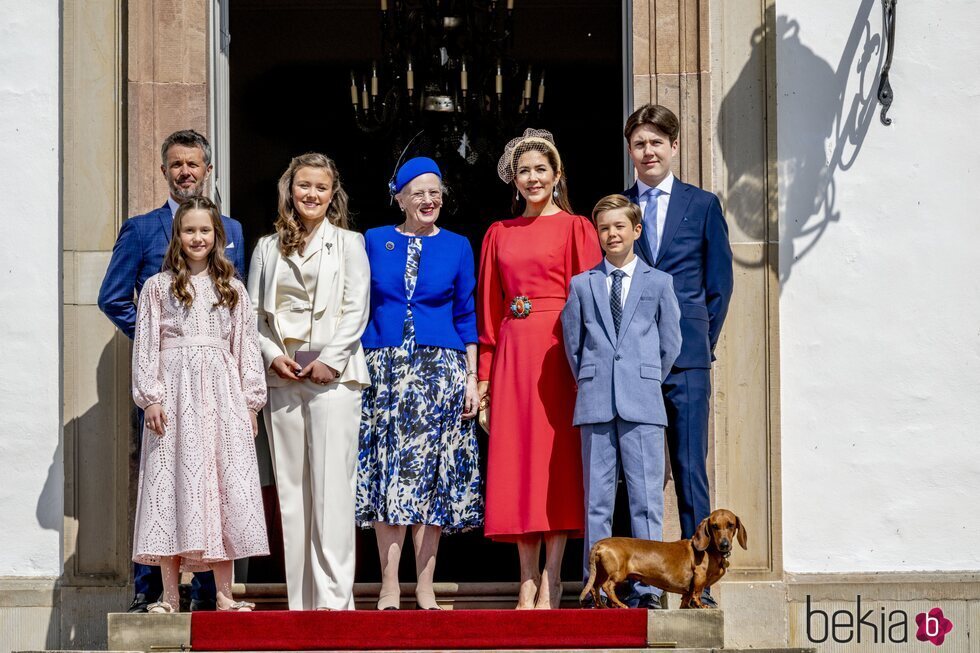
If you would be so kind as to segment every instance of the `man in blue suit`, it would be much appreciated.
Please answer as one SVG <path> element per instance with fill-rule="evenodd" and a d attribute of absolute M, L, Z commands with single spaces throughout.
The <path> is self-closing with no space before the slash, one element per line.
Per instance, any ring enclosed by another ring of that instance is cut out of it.
<path fill-rule="evenodd" d="M 160 272 L 164 256 L 170 241 L 174 214 L 183 201 L 202 194 L 208 177 L 212 169 L 210 145 L 204 136 L 194 130 L 182 130 L 169 135 L 161 147 L 161 169 L 169 188 L 169 197 L 163 206 L 148 213 L 129 218 L 122 224 L 98 298 L 98 306 L 112 322 L 131 339 L 135 336 L 136 312 L 136 297 L 149 277 Z M 157 601 L 162 591 L 162 581 L 159 567 L 134 564 L 135 595 L 128 612 L 146 612 L 147 604 Z M 244 280 L 245 268 L 245 250 L 241 223 L 222 215 L 227 238 L 226 253 Z M 192 587 L 192 609 L 214 609 L 215 593 L 213 573 L 196 573 Z M 140 412 L 140 432 L 137 437 L 138 451 L 142 440 L 142 416 Z"/>
<path fill-rule="evenodd" d="M 627 486 L 633 537 L 662 540 L 664 468 L 664 428 L 668 421 L 661 393 L 661 380 L 671 368 L 681 348 L 680 315 L 670 276 L 643 263 L 634 253 L 634 241 L 642 232 L 640 209 L 621 194 L 601 199 L 592 212 L 605 258 L 597 267 L 573 277 L 567 302 L 561 314 L 565 350 L 578 385 L 573 423 L 581 428 L 584 488 L 586 501 L 584 578 L 589 579 L 589 554 L 596 541 L 611 536 L 618 472 L 621 463 Z M 634 591 L 653 608 L 659 607 L 660 589 L 644 586 Z"/>
<path fill-rule="evenodd" d="M 666 437 L 677 497 L 682 537 L 691 538 L 699 524 L 711 511 L 706 467 L 710 397 L 710 369 L 733 289 L 733 265 L 727 225 L 716 195 L 677 180 L 671 172 L 671 163 L 678 150 L 679 122 L 675 114 L 664 106 L 647 104 L 635 111 L 626 121 L 624 134 L 637 177 L 636 183 L 623 193 L 633 202 L 639 205 L 643 214 L 643 231 L 635 246 L 637 255 L 647 264 L 671 275 L 681 314 L 682 349 L 662 386 L 667 415 Z M 716 605 L 710 596 L 703 596 L 703 603 Z"/>

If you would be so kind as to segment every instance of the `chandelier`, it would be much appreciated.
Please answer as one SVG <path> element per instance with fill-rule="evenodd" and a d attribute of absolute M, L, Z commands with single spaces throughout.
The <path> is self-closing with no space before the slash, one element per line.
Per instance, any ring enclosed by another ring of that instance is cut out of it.
<path fill-rule="evenodd" d="M 543 68 L 513 58 L 514 0 L 381 0 L 381 58 L 351 72 L 350 96 L 354 123 L 360 131 L 390 143 L 393 152 L 399 151 L 421 130 L 425 135 L 422 146 L 445 167 L 494 163 L 504 143 L 529 124 L 538 125 L 545 105 L 545 74 Z M 449 170 L 449 177 L 462 175 Z"/>

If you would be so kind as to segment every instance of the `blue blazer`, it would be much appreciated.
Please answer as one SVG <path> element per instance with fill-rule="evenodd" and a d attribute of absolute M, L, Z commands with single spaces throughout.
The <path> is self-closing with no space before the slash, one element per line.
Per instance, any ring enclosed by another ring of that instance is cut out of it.
<path fill-rule="evenodd" d="M 409 306 L 412 310 L 417 344 L 463 350 L 467 344 L 478 342 L 474 299 L 475 279 L 473 254 L 468 239 L 445 229 L 424 239 L 416 286 L 411 301 L 406 298 L 405 274 L 409 238 L 390 226 L 368 230 L 365 235 L 366 247 L 371 270 L 370 319 L 360 342 L 367 349 L 401 345 L 403 338 L 403 330 Z"/>
<path fill-rule="evenodd" d="M 680 312 L 670 276 L 654 269 L 638 260 L 623 309 L 618 337 L 615 330 L 606 283 L 604 263 L 573 277 L 567 302 L 561 314 L 561 320 L 566 354 L 578 385 L 573 421 L 576 426 L 609 422 L 617 416 L 631 422 L 667 426 L 667 418 L 660 383 L 670 370 L 681 348 Z"/>
<path fill-rule="evenodd" d="M 122 225 L 98 296 L 98 307 L 113 323 L 131 339 L 135 336 L 136 308 L 134 293 L 138 295 L 147 279 L 161 270 L 164 257 L 171 238 L 173 219 L 168 203 L 149 213 L 128 218 Z M 236 220 L 222 216 L 227 239 L 226 254 L 236 268 L 241 279 L 245 279 L 245 246 L 241 224 Z"/>
<path fill-rule="evenodd" d="M 660 247 L 655 262 L 646 239 L 642 237 L 636 241 L 635 250 L 644 262 L 672 276 L 674 288 L 680 308 L 683 345 L 675 364 L 679 368 L 710 368 L 714 352 L 729 305 L 734 283 L 732 258 L 727 225 L 718 199 L 715 195 L 675 178 L 670 198 Z M 635 203 L 639 203 L 637 184 L 622 193 Z"/>

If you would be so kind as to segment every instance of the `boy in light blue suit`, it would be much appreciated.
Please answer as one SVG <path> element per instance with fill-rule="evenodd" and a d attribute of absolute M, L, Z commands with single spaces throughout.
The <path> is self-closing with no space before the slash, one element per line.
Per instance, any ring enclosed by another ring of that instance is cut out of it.
<path fill-rule="evenodd" d="M 643 230 L 640 208 L 621 195 L 611 195 L 600 200 L 592 213 L 606 259 L 593 269 L 573 277 L 568 299 L 561 316 L 566 353 L 578 387 L 573 423 L 581 428 L 583 469 L 586 509 L 584 577 L 588 578 L 588 555 L 595 542 L 610 536 L 619 465 L 622 464 L 628 491 L 633 537 L 662 540 L 663 492 L 665 461 L 664 431 L 667 419 L 660 387 L 663 378 L 670 370 L 681 349 L 680 312 L 670 276 L 645 264 L 634 253 L 634 243 Z M 633 590 L 650 594 L 640 603 L 646 607 L 659 607 L 660 589 L 639 585 Z"/>

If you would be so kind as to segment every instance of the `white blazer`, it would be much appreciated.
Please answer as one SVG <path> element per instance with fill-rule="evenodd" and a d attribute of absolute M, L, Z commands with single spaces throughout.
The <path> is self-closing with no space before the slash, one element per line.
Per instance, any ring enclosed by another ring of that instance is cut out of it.
<path fill-rule="evenodd" d="M 326 221 L 322 225 L 324 241 L 314 302 L 311 341 L 313 348 L 322 347 L 320 361 L 339 372 L 339 383 L 355 383 L 367 388 L 371 382 L 360 339 L 369 319 L 370 268 L 363 237 L 360 233 L 338 228 Z M 287 355 L 276 314 L 277 280 L 277 266 L 283 263 L 276 233 L 261 238 L 256 246 L 251 260 L 247 288 L 256 314 L 260 345 L 265 365 L 268 387 L 281 387 L 291 382 L 271 372 L 270 366 L 277 356 Z"/>

